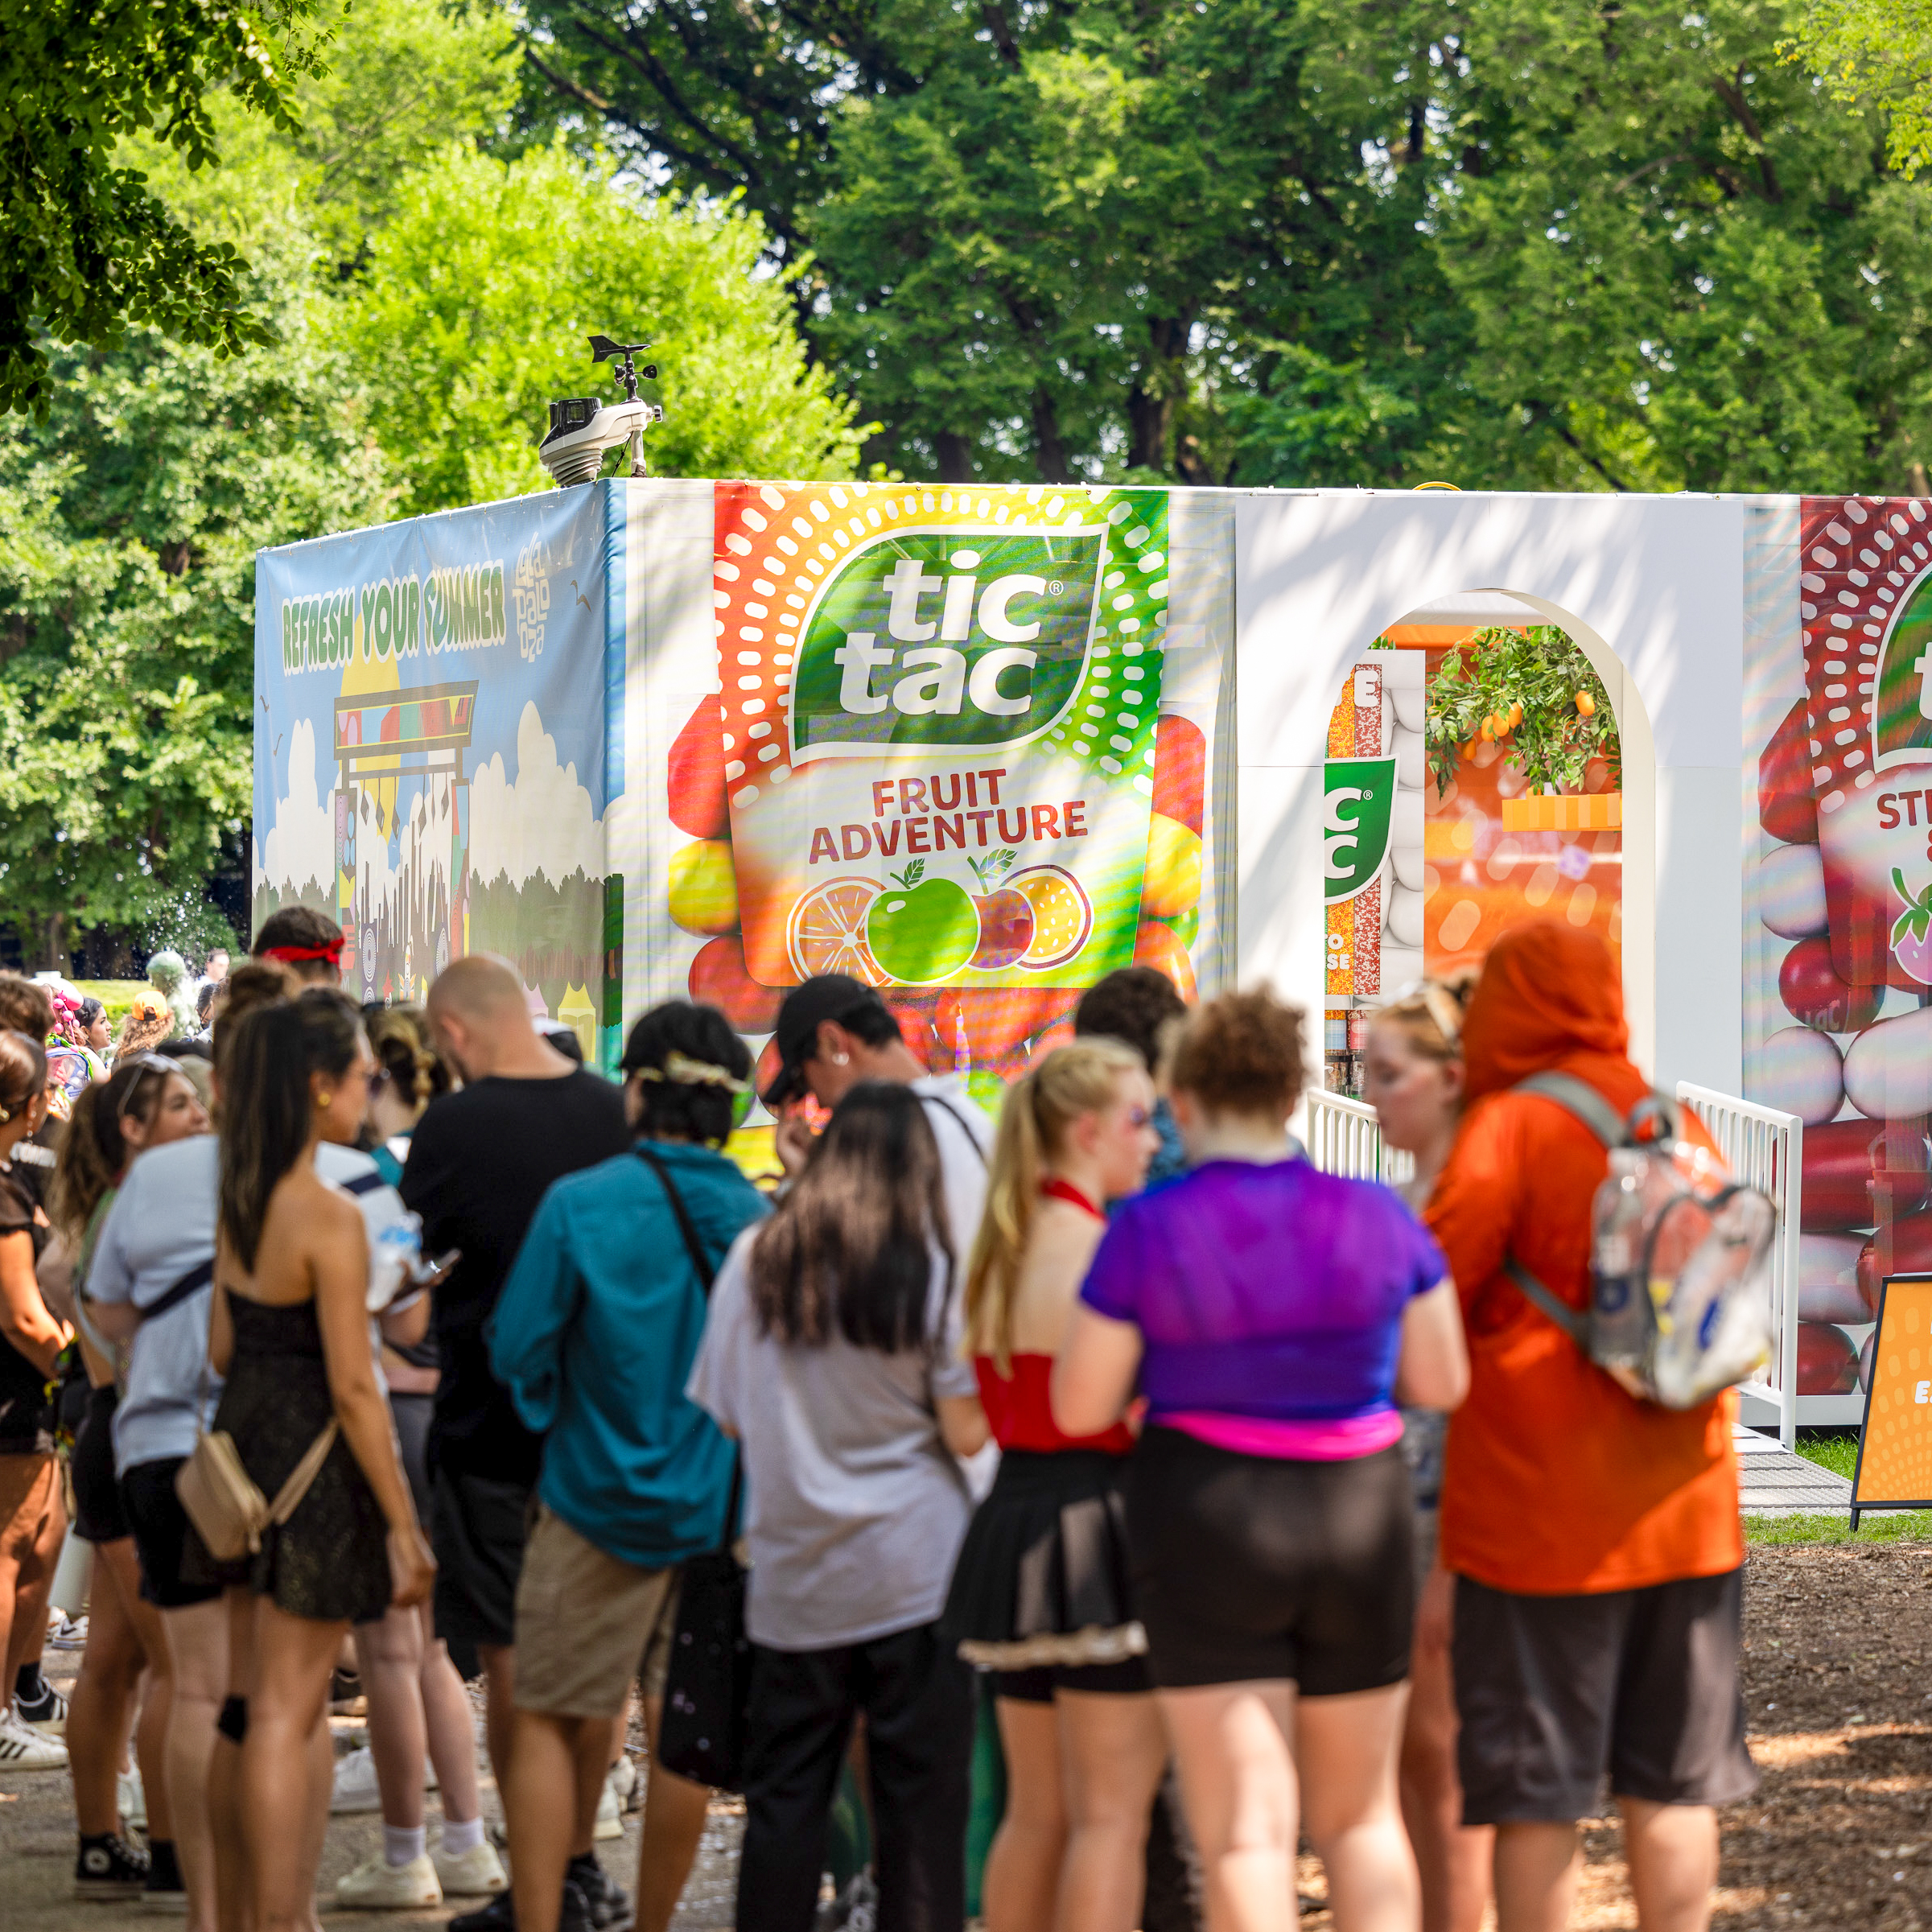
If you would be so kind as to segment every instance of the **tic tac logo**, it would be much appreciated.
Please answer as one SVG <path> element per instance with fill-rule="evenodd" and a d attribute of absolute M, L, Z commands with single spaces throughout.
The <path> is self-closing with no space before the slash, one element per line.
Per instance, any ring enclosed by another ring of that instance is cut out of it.
<path fill-rule="evenodd" d="M 1085 659 L 1106 542 L 1101 530 L 897 533 L 855 554 L 821 591 L 805 618 L 791 703 L 794 762 L 829 753 L 928 743 L 978 747 L 1015 744 L 1043 732 L 1070 703 Z"/>
<path fill-rule="evenodd" d="M 1395 760 L 1390 758 L 1329 759 L 1324 768 L 1324 891 L 1328 903 L 1352 899 L 1378 878 L 1387 857 L 1395 784 Z"/>
<path fill-rule="evenodd" d="M 1898 764 L 1932 762 L 1932 571 L 1920 576 L 1902 597 L 1880 646 L 1872 711 L 1873 768 L 1879 772 Z M 1828 712 L 1827 723 L 1850 717 L 1849 711 Z"/>

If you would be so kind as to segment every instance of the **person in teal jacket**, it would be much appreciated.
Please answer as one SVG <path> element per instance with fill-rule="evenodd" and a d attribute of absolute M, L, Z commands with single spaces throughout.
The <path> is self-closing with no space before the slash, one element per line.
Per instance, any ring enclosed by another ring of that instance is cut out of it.
<path fill-rule="evenodd" d="M 544 1196 L 502 1291 L 489 1330 L 491 1364 L 528 1427 L 545 1436 L 536 1518 L 516 1594 L 516 1722 L 505 1798 L 513 1870 L 513 1909 L 484 1909 L 496 1932 L 587 1932 L 601 1873 L 592 1873 L 588 1835 L 611 1754 L 612 1722 L 624 1715 L 632 1679 L 641 1678 L 647 1733 L 655 1754 L 682 1562 L 720 1544 L 736 1450 L 684 1393 L 704 1327 L 711 1275 L 741 1229 L 767 1212 L 764 1199 L 721 1151 L 751 1091 L 748 1050 L 715 1008 L 675 1000 L 652 1009 L 632 1028 L 623 1059 L 628 1113 L 640 1136 L 633 1151 L 557 1181 Z M 643 1823 L 636 1932 L 665 1932 L 702 1835 L 707 1794 L 653 1764 Z"/>

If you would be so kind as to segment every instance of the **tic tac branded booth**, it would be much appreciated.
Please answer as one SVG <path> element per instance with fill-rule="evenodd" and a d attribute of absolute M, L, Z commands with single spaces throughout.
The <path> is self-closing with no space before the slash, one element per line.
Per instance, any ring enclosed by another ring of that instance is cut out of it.
<path fill-rule="evenodd" d="M 1065 1029 L 1080 991 L 1117 966 L 1151 964 L 1191 995 L 1265 978 L 1311 1012 L 1312 1085 L 1345 1085 L 1361 1017 L 1411 979 L 1473 962 L 1515 920 L 1554 917 L 1600 931 L 1621 962 L 1635 1057 L 1662 1086 L 1685 1080 L 1790 1112 L 1804 1122 L 1801 1294 L 1806 1393 L 1852 1401 L 1878 1275 L 1932 1256 L 1932 507 L 1907 501 L 608 480 L 265 552 L 257 559 L 253 916 L 301 900 L 344 924 L 345 983 L 364 999 L 416 999 L 451 956 L 489 950 L 515 964 L 533 1002 L 612 1067 L 627 1020 L 674 994 L 711 999 L 763 1051 L 785 987 L 815 971 L 847 970 L 879 986 L 927 1064 L 960 1071 L 985 1098 Z M 1534 783 L 1521 702 L 1449 742 L 1448 682 L 1514 638 L 1577 654 L 1577 704 L 1608 706 L 1607 751 L 1572 783 Z"/>

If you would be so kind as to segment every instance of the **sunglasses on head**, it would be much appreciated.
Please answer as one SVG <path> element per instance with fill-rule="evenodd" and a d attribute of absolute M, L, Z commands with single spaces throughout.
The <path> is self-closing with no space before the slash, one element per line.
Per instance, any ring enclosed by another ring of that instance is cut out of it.
<path fill-rule="evenodd" d="M 116 1110 L 115 1119 L 117 1127 L 123 1123 L 135 1095 L 150 1072 L 187 1076 L 180 1063 L 167 1056 L 150 1053 L 140 1055 L 127 1064 L 139 1069 L 134 1078 L 129 1081 Z"/>

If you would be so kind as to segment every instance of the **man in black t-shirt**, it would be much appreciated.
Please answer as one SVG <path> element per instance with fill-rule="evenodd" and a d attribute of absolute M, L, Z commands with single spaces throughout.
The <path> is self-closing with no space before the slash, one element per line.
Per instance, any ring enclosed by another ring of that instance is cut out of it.
<path fill-rule="evenodd" d="M 466 1083 L 462 1090 L 433 1102 L 414 1129 L 401 1188 L 406 1205 L 422 1217 L 426 1255 L 459 1250 L 462 1258 L 435 1294 L 433 1322 L 442 1369 L 430 1440 L 433 1499 L 430 1536 L 439 1565 L 435 1602 L 436 1627 L 467 1675 L 473 1653 L 487 1677 L 487 1743 L 501 1787 L 513 1721 L 514 1601 L 523 1549 L 525 1510 L 540 1469 L 542 1439 L 525 1429 L 489 1368 L 486 1326 L 542 1194 L 558 1178 L 627 1151 L 631 1143 L 620 1088 L 573 1065 L 535 1031 L 517 974 L 504 962 L 476 954 L 455 962 L 430 987 L 426 1008 L 439 1045 Z"/>

